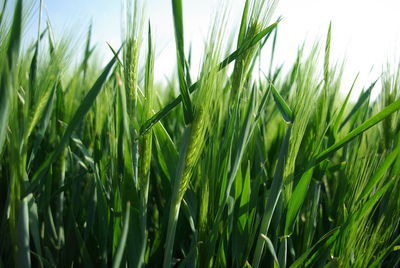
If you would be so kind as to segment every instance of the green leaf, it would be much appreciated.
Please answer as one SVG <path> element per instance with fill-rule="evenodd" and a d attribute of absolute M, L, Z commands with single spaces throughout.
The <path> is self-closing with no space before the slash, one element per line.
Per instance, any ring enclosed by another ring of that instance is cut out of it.
<path fill-rule="evenodd" d="M 361 93 L 361 94 L 357 102 L 354 106 L 349 114 L 339 127 L 339 131 L 341 130 L 352 117 L 369 98 L 372 90 L 375 86 L 376 82 L 377 84 L 378 79 L 376 80 L 375 80 L 365 92 Z"/>
<path fill-rule="evenodd" d="M 37 62 L 39 47 L 39 40 L 35 43 L 37 44 L 35 47 L 35 51 L 31 62 L 29 76 L 29 87 L 31 91 L 31 95 L 35 93 L 35 89 L 37 73 Z"/>
<path fill-rule="evenodd" d="M 368 267 L 372 268 L 377 267 L 381 267 L 382 265 L 382 261 L 393 251 L 399 251 L 400 249 L 400 245 L 395 246 L 397 245 L 396 244 L 400 242 L 400 235 L 398 235 L 393 241 L 383 252 L 383 255 L 381 252 L 381 255 Z"/>
<path fill-rule="evenodd" d="M 18 59 L 17 58 L 21 41 L 22 21 L 22 0 L 17 0 L 14 11 L 13 19 L 8 42 L 7 51 L 7 58 L 3 59 L 1 63 L 0 74 L 0 155 L 2 152 L 4 143 L 6 136 L 10 111 L 11 99 L 12 95 L 11 88 L 11 83 L 10 78 L 12 77 L 12 73 L 10 72 L 13 68 L 14 60 Z M 7 5 L 5 1 L 3 8 Z M 3 16 L 4 9 L 1 15 Z"/>
<path fill-rule="evenodd" d="M 10 73 L 7 67 L 9 67 L 4 62 L 0 68 L 0 105 L 0 156 L 2 152 L 5 140 L 7 133 L 9 119 L 11 99 L 11 88 L 9 79 Z"/>
<path fill-rule="evenodd" d="M 267 102 L 268 96 L 269 98 L 270 90 L 271 86 L 269 86 L 264 93 L 262 98 L 260 102 L 260 104 L 255 117 L 255 122 L 259 122 L 257 121 L 259 120 L 261 115 L 265 108 Z M 255 127 L 256 125 L 257 124 L 252 125 Z"/>
<path fill-rule="evenodd" d="M 89 59 L 94 50 L 94 49 L 91 48 L 92 27 L 92 24 L 90 24 L 87 36 L 85 49 L 84 56 L 83 60 L 82 61 L 81 67 L 83 71 L 84 79 L 86 76 Z"/>
<path fill-rule="evenodd" d="M 118 156 L 117 155 L 119 169 L 119 173 L 125 177 L 124 183 L 128 184 L 131 178 L 136 189 L 137 186 L 137 181 L 135 175 L 134 163 L 137 163 L 133 160 L 135 156 L 134 153 L 136 147 L 132 140 L 129 124 L 131 120 L 128 112 L 126 90 L 122 85 L 119 85 L 117 92 L 118 99 L 117 103 L 118 119 Z M 119 56 L 115 53 L 114 56 L 116 58 Z M 126 188 L 132 188 L 130 187 L 123 187 L 127 190 Z"/>
<path fill-rule="evenodd" d="M 307 194 L 310 182 L 311 182 L 313 172 L 313 168 L 312 168 L 305 172 L 296 186 L 289 200 L 288 205 L 287 212 L 286 216 L 285 229 L 284 235 L 287 236 L 291 233 L 294 225 L 296 217 L 299 212 Z"/>
<path fill-rule="evenodd" d="M 167 176 L 170 181 L 174 175 L 175 169 L 179 159 L 179 155 L 175 145 L 172 140 L 168 133 L 162 124 L 157 124 L 154 128 L 154 134 L 156 141 L 156 147 L 158 151 L 158 157 L 161 168 Z"/>
<path fill-rule="evenodd" d="M 32 133 L 33 129 L 40 123 L 46 123 L 42 121 L 47 119 L 46 118 L 50 117 L 50 115 L 46 114 L 46 112 L 51 114 L 53 100 L 54 100 L 56 88 L 60 86 L 60 81 L 58 77 L 55 82 L 55 85 L 42 96 L 37 102 L 37 103 L 36 107 L 32 107 L 31 118 L 26 131 L 25 131 L 24 135 L 25 140 L 29 138 Z M 43 127 L 47 127 L 45 126 L 40 126 Z"/>
<path fill-rule="evenodd" d="M 118 247 L 115 254 L 113 258 L 113 268 L 116 268 L 121 267 L 121 262 L 126 246 L 127 238 L 129 229 L 130 215 L 130 203 L 128 202 L 126 206 L 122 233 L 119 242 Z"/>
<path fill-rule="evenodd" d="M 25 194 L 26 195 L 36 190 L 40 184 L 41 180 L 47 173 L 50 167 L 57 159 L 68 143 L 74 131 L 81 123 L 84 117 L 89 111 L 96 99 L 108 77 L 109 74 L 116 61 L 116 57 L 113 57 L 111 61 L 107 65 L 92 87 L 81 102 L 80 106 L 79 106 L 68 125 L 68 126 L 60 142 L 56 148 L 49 156 L 45 161 L 40 167 L 33 177 L 32 182 Z"/>
<path fill-rule="evenodd" d="M 47 23 L 48 35 L 49 51 L 50 56 L 52 56 L 54 53 L 55 48 L 54 43 L 54 39 L 52 27 L 50 22 L 48 19 Z"/>
<path fill-rule="evenodd" d="M 144 108 L 144 112 L 145 120 L 146 118 L 151 116 L 151 109 L 153 98 L 154 93 L 153 95 L 154 88 L 153 90 L 154 70 L 154 55 L 152 39 L 151 28 L 150 22 L 149 21 L 148 30 L 148 51 L 146 60 L 145 77 L 145 82 L 144 93 L 145 97 Z"/>
<path fill-rule="evenodd" d="M 3 3 L 2 8 L 0 14 L 0 27 L 2 24 L 3 20 L 7 4 L 8 0 L 4 0 Z"/>
<path fill-rule="evenodd" d="M 253 87 L 250 98 L 250 102 L 247 107 L 245 120 L 244 121 L 239 134 L 236 140 L 231 139 L 230 143 L 235 143 L 236 146 L 232 146 L 231 150 L 229 152 L 229 158 L 230 164 L 229 171 L 227 177 L 224 177 L 221 187 L 221 193 L 219 198 L 220 200 L 218 209 L 215 217 L 213 221 L 214 223 L 211 233 L 215 234 L 219 231 L 217 230 L 218 224 L 221 220 L 227 204 L 229 208 L 229 198 L 233 199 L 230 195 L 232 186 L 235 181 L 235 178 L 239 169 L 248 140 L 251 133 L 251 129 L 253 120 L 253 114 L 255 103 L 255 85 Z M 234 128 L 236 128 L 236 123 L 233 119 L 229 124 L 232 129 L 227 131 L 232 133 Z M 211 242 L 214 243 L 215 239 Z M 239 110 L 237 108 L 237 113 Z M 237 117 L 239 116 L 235 115 Z"/>
<path fill-rule="evenodd" d="M 141 136 L 145 134 L 157 123 L 167 115 L 174 108 L 182 101 L 182 97 L 180 94 L 179 96 L 165 106 L 142 125 L 140 129 L 140 134 Z M 198 84 L 196 81 L 189 89 L 190 93 L 197 89 Z"/>
<path fill-rule="evenodd" d="M 181 196 L 180 192 L 181 188 L 182 177 L 185 167 L 186 157 L 190 143 L 190 137 L 192 129 L 192 124 L 191 126 L 186 127 L 183 140 L 181 147 L 179 159 L 176 171 L 176 176 L 173 182 L 173 188 L 170 201 L 170 207 L 169 211 L 167 233 L 166 238 L 164 255 L 163 266 L 165 268 L 171 267 L 172 263 L 172 258 L 174 246 L 175 236 L 181 203 Z"/>
<path fill-rule="evenodd" d="M 20 46 L 21 41 L 22 23 L 22 0 L 17 0 L 16 5 L 14 11 L 13 20 L 11 28 L 11 32 L 9 38 L 9 42 L 7 50 L 8 62 L 11 69 L 14 63 L 14 59 L 17 57 Z"/>
<path fill-rule="evenodd" d="M 263 38 L 267 35 L 271 33 L 277 26 L 280 21 L 281 20 L 278 20 L 258 33 L 253 37 L 252 38 L 245 41 L 243 43 L 238 49 L 231 54 L 224 60 L 220 63 L 220 67 L 219 68 L 220 70 L 224 68 L 230 63 L 235 60 L 242 55 L 249 49 L 253 47 L 255 45 Z"/>
<path fill-rule="evenodd" d="M 383 109 L 382 111 L 370 118 L 353 130 L 340 140 L 316 156 L 311 165 L 314 166 L 324 160 L 328 157 L 333 153 L 338 150 L 358 136 L 363 133 L 367 130 L 380 122 L 392 114 L 400 109 L 400 100 L 397 100 Z"/>
<path fill-rule="evenodd" d="M 241 23 L 238 38 L 238 42 L 237 44 L 239 48 L 243 42 L 244 38 L 246 34 L 247 20 L 248 16 L 249 4 L 249 0 L 246 0 L 243 10 L 241 21 Z"/>
<path fill-rule="evenodd" d="M 393 167 L 391 171 L 391 176 L 397 176 L 400 172 L 400 152 L 394 164 L 393 163 Z M 396 139 L 398 139 L 396 147 L 399 147 L 400 145 L 400 134 L 398 134 L 398 138 Z"/>
<path fill-rule="evenodd" d="M 114 57 L 116 57 L 118 62 L 120 66 L 124 66 L 122 61 L 121 60 L 118 56 L 117 52 L 108 42 L 107 44 L 109 48 L 113 54 Z M 124 44 L 123 42 L 122 47 Z"/>
<path fill-rule="evenodd" d="M 277 25 L 280 21 L 277 21 L 260 32 L 251 39 L 243 43 L 243 45 L 234 52 L 228 56 L 225 60 L 221 62 L 219 66 L 219 70 L 223 69 L 230 63 L 235 60 L 242 55 L 249 49 L 259 42 L 259 41 L 269 33 L 274 30 Z M 140 135 L 144 135 L 149 129 L 162 119 L 174 108 L 182 101 L 182 95 L 181 94 L 163 108 L 143 124 L 140 129 Z M 189 93 L 194 92 L 198 86 L 198 82 L 196 82 L 189 87 Z"/>
<path fill-rule="evenodd" d="M 18 266 L 27 268 L 31 267 L 30 250 L 30 244 L 29 223 L 29 219 L 28 200 L 27 202 L 28 197 L 25 197 L 20 201 L 18 211 L 19 215 L 18 216 L 18 230 L 17 234 L 18 238 Z"/>
<path fill-rule="evenodd" d="M 285 237 L 278 243 L 280 244 L 279 249 L 278 258 L 279 262 L 279 266 L 282 267 L 286 267 L 287 259 L 287 237 Z"/>
<path fill-rule="evenodd" d="M 294 268 L 303 267 L 306 262 L 311 260 L 316 257 L 313 256 L 318 256 L 319 252 L 323 251 L 325 248 L 329 248 L 333 243 L 336 239 L 340 232 L 340 227 L 336 227 L 331 230 L 319 239 L 311 248 L 306 251 L 296 259 L 296 260 L 290 267 L 290 268 Z"/>
<path fill-rule="evenodd" d="M 352 92 L 354 88 L 354 87 L 359 75 L 359 73 L 358 73 L 353 82 L 349 92 L 346 97 L 345 101 L 341 107 L 340 111 L 337 117 L 333 126 L 333 130 L 335 135 L 337 134 L 339 128 L 340 122 L 346 109 L 348 103 Z"/>
<path fill-rule="evenodd" d="M 330 57 L 331 41 L 331 37 L 332 23 L 329 24 L 329 26 L 326 41 L 325 49 L 324 66 L 324 78 L 325 88 L 327 87 L 329 80 L 329 73 Z"/>
<path fill-rule="evenodd" d="M 271 56 L 269 70 L 269 77 L 271 77 L 272 71 L 275 55 L 277 41 L 278 35 L 278 25 L 274 30 L 274 36 L 271 49 Z M 278 67 L 276 71 L 276 73 L 272 79 L 274 82 L 282 67 Z M 267 38 L 265 38 L 265 43 L 267 40 Z"/>
<path fill-rule="evenodd" d="M 253 260 L 253 267 L 257 268 L 260 264 L 261 258 L 263 254 L 264 244 L 265 242 L 261 235 L 264 234 L 265 236 L 268 232 L 271 221 L 277 204 L 279 199 L 282 192 L 284 171 L 285 167 L 285 163 L 287 158 L 289 146 L 289 142 L 291 134 L 291 130 L 292 126 L 290 124 L 286 130 L 286 134 L 282 145 L 274 175 L 273 181 L 272 182 L 271 189 L 269 193 L 267 202 L 267 206 L 263 215 L 261 223 L 260 229 Z"/>
<path fill-rule="evenodd" d="M 231 168 L 230 168 L 228 176 L 228 184 L 225 196 L 226 199 L 229 195 L 238 170 L 243 157 L 244 152 L 249 138 L 251 127 L 253 120 L 253 114 L 255 103 L 255 87 L 253 87 L 250 98 L 250 102 L 247 109 L 246 116 L 238 138 L 235 142 L 234 150 L 232 156 Z"/>
<path fill-rule="evenodd" d="M 241 228 L 241 230 L 244 230 L 246 223 L 249 219 L 248 210 L 250 209 L 248 208 L 251 196 L 250 175 L 250 165 L 248 165 L 248 166 L 244 180 L 243 187 L 240 198 L 240 207 L 239 205 L 240 215 L 238 219 L 239 221 L 239 225 Z"/>
<path fill-rule="evenodd" d="M 186 60 L 184 50 L 184 34 L 183 23 L 182 4 L 182 0 L 172 0 L 172 7 L 174 24 L 176 45 L 177 55 L 177 60 L 178 72 L 180 87 L 180 91 L 182 98 L 184 110 L 185 123 L 188 124 L 193 120 L 193 109 L 188 88 L 187 82 L 185 78 L 186 77 L 185 72 Z"/>
<path fill-rule="evenodd" d="M 42 142 L 52 114 L 53 106 L 55 98 L 57 86 L 59 85 L 57 82 L 56 84 L 52 89 L 50 95 L 47 100 L 46 104 L 44 108 L 40 119 L 38 125 L 38 129 L 37 129 L 33 145 L 28 164 L 28 170 L 30 170 L 30 166 L 35 157 L 37 152 L 39 149 L 40 145 Z"/>
<path fill-rule="evenodd" d="M 378 169 L 374 174 L 369 180 L 367 184 L 361 194 L 360 197 L 361 200 L 366 198 L 371 192 L 374 187 L 375 187 L 388 171 L 398 156 L 400 151 L 400 146 L 397 146 L 395 150 L 389 154 Z"/>
<path fill-rule="evenodd" d="M 288 123 L 292 123 L 293 121 L 293 113 L 289 106 L 288 105 L 281 96 L 272 83 L 271 84 L 271 89 L 274 99 L 281 114 L 284 120 Z"/>
<path fill-rule="evenodd" d="M 43 264 L 41 256 L 43 256 L 40 235 L 40 230 L 39 225 L 40 223 L 38 215 L 38 210 L 37 205 L 33 197 L 29 198 L 28 196 L 29 217 L 29 230 L 31 235 L 35 250 L 38 254 L 38 258 L 39 266 L 43 268 Z"/>
<path fill-rule="evenodd" d="M 352 220 L 356 221 L 360 220 L 368 215 L 375 205 L 380 199 L 390 188 L 394 183 L 396 179 L 393 179 L 390 181 L 377 191 L 373 196 L 369 198 L 367 202 L 363 204 L 361 208 L 356 212 L 352 218 Z"/>
<path fill-rule="evenodd" d="M 265 241 L 270 252 L 274 260 L 276 266 L 280 268 L 279 263 L 274 247 L 272 242 L 266 235 L 262 234 L 261 235 L 261 236 Z"/>

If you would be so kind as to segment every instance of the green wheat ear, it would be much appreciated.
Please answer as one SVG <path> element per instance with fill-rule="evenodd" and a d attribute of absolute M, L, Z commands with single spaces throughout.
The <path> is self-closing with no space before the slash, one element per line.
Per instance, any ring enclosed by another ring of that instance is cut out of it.
<path fill-rule="evenodd" d="M 150 21 L 147 29 L 141 0 L 126 0 L 123 12 L 125 19 L 120 50 L 109 47 L 113 55 L 103 67 L 102 59 L 94 48 L 91 26 L 84 30 L 85 39 L 80 52 L 69 35 L 58 36 L 48 20 L 42 28 L 41 17 L 44 1 L 2 0 L 0 9 L 0 267 L 161 267 L 381 267 L 398 267 L 400 259 L 400 64 L 388 65 L 373 83 L 367 84 L 360 78 L 349 88 L 342 88 L 341 79 L 344 72 L 343 63 L 336 64 L 332 54 L 335 44 L 330 24 L 327 28 L 324 54 L 319 55 L 319 45 L 300 47 L 295 62 L 277 66 L 275 51 L 281 45 L 277 33 L 279 20 L 270 23 L 277 0 L 242 0 L 243 12 L 239 27 L 226 39 L 229 0 L 222 7 L 205 38 L 201 70 L 195 80 L 192 76 L 193 54 L 183 33 L 188 21 L 184 17 L 185 5 L 194 1 L 171 0 L 175 39 L 176 71 L 165 84 L 155 82 L 158 61 Z M 32 19 L 38 19 L 37 38 L 29 44 L 26 39 L 24 25 Z M 257 62 L 271 63 L 265 76 L 260 77 Z M 359 86 L 367 86 L 354 102 L 350 98 Z M 381 83 L 383 88 L 375 100 L 372 93 Z M 272 46 L 268 53 L 263 53 L 269 40 Z"/>
<path fill-rule="evenodd" d="M 173 186 L 166 243 L 164 261 L 164 267 L 169 267 L 171 263 L 175 232 L 180 206 L 183 198 L 189 186 L 193 173 L 203 151 L 207 132 L 214 118 L 214 113 L 218 104 L 218 91 L 224 83 L 224 74 L 219 71 L 219 65 L 222 46 L 223 32 L 220 27 L 226 18 L 224 15 L 216 19 L 210 34 L 210 44 L 206 47 L 204 63 L 203 64 L 199 82 L 199 88 L 193 96 L 194 117 L 192 122 L 187 126 L 178 165 L 176 179 Z"/>
<path fill-rule="evenodd" d="M 194 119 L 191 124 L 187 126 L 182 150 L 180 154 L 180 158 L 176 178 L 173 187 L 173 191 L 171 199 L 171 203 L 168 226 L 164 260 L 163 267 L 170 267 L 177 221 L 178 219 L 181 202 L 188 187 L 196 164 L 201 154 L 204 141 L 205 128 L 204 123 L 204 118 L 201 111 L 196 110 Z"/>
<path fill-rule="evenodd" d="M 143 11 L 143 7 L 141 5 L 141 1 L 134 1 L 133 6 L 131 0 L 126 0 L 126 8 L 125 23 L 126 27 L 124 35 L 125 40 L 125 44 L 123 52 L 123 61 L 125 89 L 126 90 L 128 110 L 130 114 L 134 114 L 137 108 L 138 96 L 138 84 L 139 62 L 139 56 L 141 47 L 142 37 L 143 21 L 143 17 L 138 14 Z"/>

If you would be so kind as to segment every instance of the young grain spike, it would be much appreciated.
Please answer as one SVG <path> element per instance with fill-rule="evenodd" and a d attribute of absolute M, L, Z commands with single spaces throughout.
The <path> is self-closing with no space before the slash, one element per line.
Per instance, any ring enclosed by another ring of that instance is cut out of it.
<path fill-rule="evenodd" d="M 144 135 L 140 137 L 140 143 L 141 151 L 139 157 L 139 176 L 141 196 L 141 221 L 140 225 L 141 229 L 141 236 L 142 240 L 140 245 L 141 249 L 140 254 L 140 265 L 144 265 L 144 257 L 146 248 L 147 232 L 146 228 L 147 222 L 147 208 L 149 185 L 149 181 L 152 145 L 152 132 L 151 130 Z M 148 42 L 148 50 L 145 75 L 145 97 L 144 106 L 143 121 L 148 119 L 151 115 L 152 111 L 151 109 L 153 98 L 154 52 L 151 35 L 151 29 L 149 21 Z"/>
<path fill-rule="evenodd" d="M 199 85 L 199 89 L 193 97 L 194 118 L 191 124 L 186 127 L 185 134 L 179 161 L 176 178 L 173 187 L 169 217 L 163 267 L 171 267 L 173 249 L 175 232 L 181 203 L 189 184 L 196 165 L 201 155 L 204 145 L 207 131 L 211 123 L 213 112 L 218 100 L 217 93 L 224 81 L 222 72 L 219 72 L 219 60 L 221 53 L 221 43 L 224 32 L 223 23 L 226 19 L 225 14 L 215 22 L 211 31 L 210 42 L 206 49 L 204 62 L 200 76 Z"/>
<path fill-rule="evenodd" d="M 274 0 L 268 0 L 256 1 L 252 0 L 250 4 L 246 1 L 242 18 L 241 26 L 238 39 L 238 48 L 247 40 L 249 40 L 260 33 L 268 24 L 278 1 Z M 240 93 L 244 84 L 243 84 L 247 75 L 251 70 L 250 66 L 254 59 L 257 51 L 259 47 L 255 46 L 236 59 L 233 75 L 232 83 L 233 99 L 236 99 Z"/>
<path fill-rule="evenodd" d="M 126 2 L 126 21 L 125 38 L 126 42 L 123 53 L 124 71 L 125 86 L 126 92 L 128 99 L 128 110 L 130 114 L 136 110 L 137 102 L 137 87 L 138 81 L 139 59 L 139 55 L 140 47 L 141 43 L 142 29 L 143 22 L 138 13 L 141 9 L 139 5 L 139 1 L 135 1 L 135 6 L 133 7 L 131 6 L 131 2 L 128 0 Z"/>
<path fill-rule="evenodd" d="M 150 23 L 149 22 L 148 43 L 148 52 L 146 65 L 145 80 L 145 96 L 143 117 L 143 121 L 147 120 L 152 114 L 152 110 L 151 108 L 153 99 L 153 95 L 154 59 L 154 51 L 152 42 L 151 33 Z M 151 130 L 141 137 L 141 151 L 139 169 L 139 177 L 141 181 L 141 188 L 145 197 L 145 203 L 147 203 L 148 181 L 149 174 L 150 170 L 151 152 L 152 144 L 152 134 Z"/>

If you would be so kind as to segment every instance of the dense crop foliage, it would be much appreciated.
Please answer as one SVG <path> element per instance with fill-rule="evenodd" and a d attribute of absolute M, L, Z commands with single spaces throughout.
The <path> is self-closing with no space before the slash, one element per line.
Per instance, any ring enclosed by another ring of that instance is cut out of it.
<path fill-rule="evenodd" d="M 80 63 L 72 68 L 69 55 L 76 52 L 66 40 L 57 41 L 51 30 L 51 23 L 39 23 L 38 40 L 22 49 L 23 27 L 27 18 L 26 1 L 2 1 L 0 24 L 0 267 L 104 267 L 137 266 L 166 267 L 393 267 L 399 265 L 400 224 L 400 69 L 388 67 L 377 81 L 365 89 L 354 104 L 349 99 L 353 86 L 347 96 L 340 96 L 342 67 L 330 63 L 331 30 L 329 26 L 325 45 L 316 45 L 309 51 L 299 49 L 297 59 L 287 73 L 272 66 L 279 21 L 271 21 L 275 1 L 245 0 L 243 14 L 234 45 L 224 27 L 229 16 L 223 11 L 215 18 L 205 45 L 201 69 L 196 78 L 191 75 L 191 57 L 184 38 L 184 23 L 181 0 L 172 0 L 177 63 L 175 76 L 167 86 L 154 84 L 154 67 L 157 63 L 152 33 L 137 2 L 126 5 L 124 41 L 120 49 L 109 47 L 115 55 L 101 71 L 96 63 L 89 33 Z M 270 72 L 264 73 L 257 70 L 259 60 L 271 62 Z M 383 84 L 378 99 L 371 100 L 371 91 L 377 83 Z M 262 48 L 270 42 L 269 58 L 260 57 Z M 7 9 L 15 10 L 8 17 Z"/>

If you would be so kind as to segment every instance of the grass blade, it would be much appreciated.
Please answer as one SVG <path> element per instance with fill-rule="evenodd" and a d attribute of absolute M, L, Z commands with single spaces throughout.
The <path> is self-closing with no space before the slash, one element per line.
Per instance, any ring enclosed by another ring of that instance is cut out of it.
<path fill-rule="evenodd" d="M 300 210 L 303 203 L 307 194 L 309 185 L 311 181 L 313 172 L 313 168 L 312 168 L 305 172 L 296 186 L 290 199 L 288 203 L 285 226 L 285 230 L 284 235 L 288 237 L 291 233 L 295 223 L 295 219 Z"/>
<path fill-rule="evenodd" d="M 367 216 L 376 204 L 380 199 L 390 188 L 394 183 L 396 181 L 393 179 L 390 181 L 376 192 L 365 204 L 363 204 L 361 208 L 353 215 L 352 219 L 353 221 L 357 220 L 357 221 Z"/>
<path fill-rule="evenodd" d="M 3 20 L 7 4 L 8 0 L 4 0 L 3 3 L 2 8 L 0 12 L 0 27 L 2 24 Z"/>
<path fill-rule="evenodd" d="M 11 99 L 12 92 L 11 91 L 11 83 L 10 78 L 12 77 L 10 70 L 12 70 L 14 62 L 17 58 L 21 41 L 22 13 L 22 0 L 18 0 L 15 6 L 11 29 L 7 49 L 7 58 L 1 62 L 2 66 L 0 69 L 1 74 L 0 81 L 0 154 L 2 152 L 7 130 L 10 111 Z M 4 9 L 7 1 L 5 1 L 3 8 Z M 1 16 L 3 17 L 3 10 Z"/>
<path fill-rule="evenodd" d="M 235 60 L 242 55 L 249 49 L 255 45 L 264 37 L 269 33 L 273 31 L 278 25 L 279 21 L 277 21 L 263 30 L 251 39 L 244 42 L 242 46 L 235 51 L 219 64 L 219 70 L 223 69 L 230 63 Z M 182 95 L 180 95 L 169 103 L 152 117 L 143 124 L 140 129 L 140 135 L 144 134 L 153 126 L 162 119 L 174 108 L 182 101 Z M 198 82 L 196 82 L 189 87 L 189 93 L 194 92 L 198 86 Z"/>
<path fill-rule="evenodd" d="M 250 102 L 247 109 L 246 116 L 245 120 L 240 133 L 239 139 L 235 142 L 236 144 L 232 158 L 232 162 L 228 177 L 228 184 L 225 196 L 225 201 L 221 207 L 224 207 L 231 190 L 235 178 L 244 154 L 251 130 L 251 128 L 255 103 L 255 88 L 254 86 L 250 98 Z"/>
<path fill-rule="evenodd" d="M 190 93 L 188 89 L 185 72 L 186 60 L 184 50 L 184 34 L 183 23 L 182 4 L 182 0 L 172 0 L 172 5 L 174 25 L 177 55 L 178 77 L 179 75 L 180 93 L 181 93 L 184 110 L 185 123 L 188 124 L 193 120 L 193 110 L 192 103 L 190 97 Z M 190 70 L 186 70 L 187 73 Z"/>
<path fill-rule="evenodd" d="M 48 171 L 50 167 L 58 157 L 64 149 L 68 143 L 75 129 L 82 121 L 85 115 L 87 114 L 104 85 L 110 72 L 116 61 L 116 57 L 113 57 L 111 61 L 107 65 L 85 97 L 82 101 L 68 125 L 68 126 L 60 142 L 57 147 L 46 160 L 35 174 L 32 180 L 32 184 L 28 187 L 28 191 L 24 194 L 26 195 L 36 190 L 40 183 L 42 178 Z"/>
<path fill-rule="evenodd" d="M 113 268 L 116 268 L 121 267 L 121 263 L 124 252 L 126 247 L 126 243 L 129 229 L 130 215 L 130 204 L 128 201 L 126 208 L 124 220 L 122 233 L 120 239 L 117 250 L 113 259 Z"/>
<path fill-rule="evenodd" d="M 244 39 L 246 34 L 247 20 L 248 16 L 249 4 L 249 0 L 246 0 L 243 10 L 241 21 L 241 23 L 238 38 L 238 47 L 240 47 L 243 42 Z"/>
<path fill-rule="evenodd" d="M 363 133 L 367 130 L 380 122 L 392 114 L 400 109 L 400 100 L 397 100 L 383 109 L 382 111 L 370 118 L 353 130 L 340 140 L 316 156 L 312 164 L 314 166 L 324 160 L 330 155 L 334 152 L 338 150 L 358 136 Z"/>
<path fill-rule="evenodd" d="M 17 0 L 16 5 L 14 11 L 13 20 L 11 28 L 11 34 L 10 32 L 9 42 L 7 50 L 8 61 L 10 68 L 12 67 L 19 51 L 21 41 L 22 23 L 22 0 Z"/>
<path fill-rule="evenodd" d="M 261 236 L 265 241 L 270 252 L 275 262 L 275 266 L 276 264 L 279 268 L 280 267 L 279 264 L 278 258 L 277 256 L 272 242 L 268 237 L 263 234 L 261 234 Z"/>
<path fill-rule="evenodd" d="M 336 119 L 335 120 L 335 124 L 334 122 L 333 128 L 334 134 L 337 134 L 339 128 L 340 122 L 346 109 L 348 103 L 352 92 L 354 88 L 356 82 L 358 78 L 359 74 L 358 73 L 354 80 L 351 87 L 349 92 L 346 97 L 345 101 L 341 107 L 340 111 Z"/>
<path fill-rule="evenodd" d="M 327 88 L 329 80 L 330 70 L 329 71 L 330 63 L 330 59 L 331 41 L 331 37 L 332 23 L 330 23 L 328 29 L 325 48 L 324 67 L 324 87 Z"/>
<path fill-rule="evenodd" d="M 31 267 L 30 250 L 30 239 L 29 224 L 29 220 L 28 203 L 27 201 L 28 197 L 26 197 L 21 200 L 19 204 L 18 227 L 18 266 L 20 267 L 27 268 Z"/>
<path fill-rule="evenodd" d="M 357 102 L 352 109 L 349 114 L 339 127 L 339 131 L 347 124 L 352 117 L 360 108 L 365 102 L 365 101 L 369 99 L 372 89 L 374 88 L 378 80 L 375 80 L 366 91 L 362 93 Z"/>
<path fill-rule="evenodd" d="M 235 51 L 231 54 L 224 60 L 220 63 L 219 68 L 221 69 L 225 68 L 228 64 L 235 60 L 255 45 L 263 38 L 272 32 L 277 26 L 280 21 L 281 20 L 279 20 L 262 30 L 252 38 L 243 42 L 243 44 Z"/>
<path fill-rule="evenodd" d="M 368 182 L 360 196 L 360 200 L 365 199 L 372 190 L 379 182 L 384 176 L 392 165 L 398 156 L 400 151 L 400 146 L 397 146 L 395 150 L 389 154 L 385 160 L 371 178 Z"/>
<path fill-rule="evenodd" d="M 289 106 L 288 105 L 281 96 L 272 83 L 271 84 L 271 89 L 274 99 L 279 110 L 284 120 L 288 123 L 292 123 L 293 121 L 293 113 Z"/>
<path fill-rule="evenodd" d="M 37 152 L 39 149 L 40 145 L 42 142 L 52 114 L 53 106 L 56 94 L 56 89 L 58 84 L 56 84 L 51 91 L 51 92 L 43 111 L 42 116 L 38 124 L 38 128 L 32 150 L 30 154 L 30 156 L 28 164 L 28 171 L 30 170 L 30 166 L 35 157 Z"/>
<path fill-rule="evenodd" d="M 4 143 L 6 138 L 9 118 L 10 111 L 11 95 L 11 88 L 8 79 L 9 74 L 9 70 L 7 70 L 6 66 L 8 65 L 4 64 L 0 68 L 1 75 L 0 82 L 0 155 L 2 154 Z"/>
<path fill-rule="evenodd" d="M 263 233 L 266 237 L 276 206 L 276 205 L 282 192 L 283 180 L 284 169 L 289 147 L 289 141 L 291 133 L 291 126 L 290 124 L 286 131 L 286 134 L 281 149 L 273 180 L 272 183 L 270 192 L 268 196 L 267 205 L 264 214 L 262 218 L 260 229 L 253 260 L 253 267 L 257 268 L 260 264 L 263 253 L 265 240 L 261 236 Z"/>
<path fill-rule="evenodd" d="M 163 266 L 165 268 L 171 267 L 172 263 L 172 259 L 177 222 L 178 220 L 181 202 L 183 195 L 180 188 L 181 188 L 182 178 L 184 171 L 186 163 L 185 163 L 189 147 L 192 125 L 186 129 L 178 163 L 177 170 L 176 178 L 173 184 L 173 188 L 172 192 L 170 208 L 169 212 L 167 233 L 166 240 L 164 257 Z"/>
<path fill-rule="evenodd" d="M 305 252 L 299 257 L 296 260 L 289 268 L 293 268 L 304 267 L 304 264 L 312 259 L 312 256 L 314 256 L 318 255 L 318 252 L 327 247 L 330 247 L 333 243 L 338 235 L 340 231 L 340 227 L 337 227 L 331 230 L 322 237 L 309 249 Z"/>

